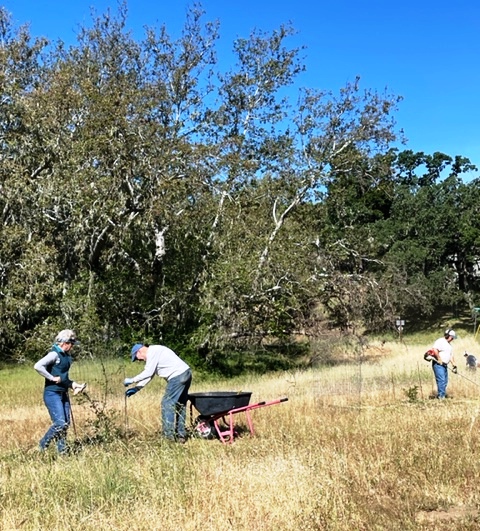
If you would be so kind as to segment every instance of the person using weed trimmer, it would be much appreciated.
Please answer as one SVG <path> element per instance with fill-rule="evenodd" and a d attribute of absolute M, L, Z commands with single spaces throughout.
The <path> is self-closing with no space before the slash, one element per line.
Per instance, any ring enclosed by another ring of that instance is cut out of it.
<path fill-rule="evenodd" d="M 66 441 L 67 431 L 71 421 L 71 407 L 68 392 L 71 387 L 75 395 L 85 390 L 86 384 L 79 384 L 69 379 L 69 370 L 73 361 L 70 353 L 73 346 L 78 343 L 74 330 L 67 329 L 59 332 L 51 349 L 44 357 L 35 363 L 34 368 L 45 380 L 43 398 L 51 419 L 52 424 L 40 441 L 39 445 L 40 451 L 45 451 L 52 441 L 56 441 L 58 453 L 63 454 L 68 452 Z"/>
<path fill-rule="evenodd" d="M 161 402 L 162 434 L 168 440 L 184 443 L 186 439 L 186 405 L 188 398 L 188 392 L 192 379 L 192 373 L 190 367 L 174 352 L 169 347 L 158 345 L 152 345 L 137 343 L 131 348 L 131 358 L 133 363 L 137 360 L 145 362 L 145 368 L 140 374 L 131 378 L 125 378 L 124 383 L 125 388 L 135 383 L 137 385 L 128 389 L 125 394 L 128 398 L 136 393 L 149 383 L 155 374 L 167 381 L 165 392 Z"/>
<path fill-rule="evenodd" d="M 457 337 L 455 331 L 451 329 L 447 329 L 445 332 L 443 337 L 436 340 L 432 348 L 425 353 L 424 358 L 427 361 L 431 361 L 434 374 L 437 386 L 437 398 L 442 399 L 446 398 L 446 393 L 448 382 L 448 364 L 452 364 L 452 372 L 457 373 L 457 368 L 455 364 L 451 342 Z"/>

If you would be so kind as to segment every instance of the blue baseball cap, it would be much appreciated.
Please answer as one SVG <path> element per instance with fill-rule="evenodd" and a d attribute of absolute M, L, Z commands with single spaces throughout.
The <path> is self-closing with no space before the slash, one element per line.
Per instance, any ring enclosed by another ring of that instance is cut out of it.
<path fill-rule="evenodd" d="M 131 350 L 131 356 L 132 362 L 136 361 L 136 355 L 137 353 L 144 345 L 140 343 L 138 343 L 134 345 Z"/>

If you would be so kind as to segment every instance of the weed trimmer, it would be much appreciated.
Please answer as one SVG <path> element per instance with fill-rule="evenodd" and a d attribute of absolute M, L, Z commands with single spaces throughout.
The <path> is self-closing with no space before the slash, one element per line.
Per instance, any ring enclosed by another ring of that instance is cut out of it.
<path fill-rule="evenodd" d="M 460 373 L 458 371 L 456 366 L 451 367 L 451 369 L 447 364 L 446 366 L 447 370 L 459 376 L 473 384 L 478 387 L 480 387 L 480 384 Z M 432 354 L 431 355 L 431 351 L 427 351 L 424 355 L 424 357 L 425 361 L 430 362 L 435 361 L 433 362 L 439 363 L 436 356 Z"/>
<path fill-rule="evenodd" d="M 461 377 L 473 384 L 477 386 L 478 387 L 480 387 L 480 384 L 462 374 L 457 372 L 458 371 L 452 371 L 454 370 L 450 369 L 451 372 L 455 372 L 453 373 L 456 374 Z"/>

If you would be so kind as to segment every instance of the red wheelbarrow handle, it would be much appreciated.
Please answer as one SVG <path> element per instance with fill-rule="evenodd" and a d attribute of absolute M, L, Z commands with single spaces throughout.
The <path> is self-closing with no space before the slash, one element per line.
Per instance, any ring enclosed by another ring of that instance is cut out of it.
<path fill-rule="evenodd" d="M 266 406 L 277 404 L 288 401 L 288 397 L 284 397 L 282 398 L 270 401 L 264 401 L 246 406 L 232 410 L 234 412 L 238 412 L 244 410 L 251 410 Z"/>
<path fill-rule="evenodd" d="M 259 406 L 271 405 L 279 403 L 288 401 L 288 397 L 283 397 L 283 398 L 275 400 L 270 402 L 264 401 L 254 404 L 251 406 L 245 406 L 251 408 L 256 406 L 261 407 Z"/>

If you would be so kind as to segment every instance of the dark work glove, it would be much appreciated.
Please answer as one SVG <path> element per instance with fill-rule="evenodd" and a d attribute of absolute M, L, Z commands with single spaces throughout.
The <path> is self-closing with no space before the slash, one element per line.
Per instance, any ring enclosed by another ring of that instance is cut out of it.
<path fill-rule="evenodd" d="M 139 387 L 135 387 L 128 389 L 125 393 L 126 397 L 128 397 L 132 396 L 136 393 L 142 389 Z"/>
<path fill-rule="evenodd" d="M 456 374 L 457 374 L 457 366 L 454 365 L 452 368 L 452 372 Z"/>

